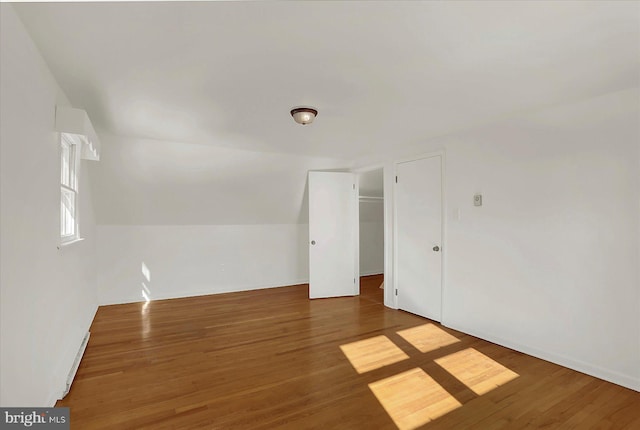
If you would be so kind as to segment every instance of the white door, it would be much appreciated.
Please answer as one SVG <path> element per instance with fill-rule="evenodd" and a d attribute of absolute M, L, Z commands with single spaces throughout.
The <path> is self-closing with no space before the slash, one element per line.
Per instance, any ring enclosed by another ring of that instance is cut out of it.
<path fill-rule="evenodd" d="M 395 188 L 396 216 L 396 284 L 399 308 L 436 321 L 441 321 L 442 273 L 441 241 L 442 237 L 442 204 L 441 155 L 397 164 L 397 182 Z"/>
<path fill-rule="evenodd" d="M 357 175 L 352 173 L 338 172 L 309 172 L 309 269 L 310 273 L 309 292 L 310 298 L 318 298 L 359 295 L 358 263 L 358 196 Z"/>

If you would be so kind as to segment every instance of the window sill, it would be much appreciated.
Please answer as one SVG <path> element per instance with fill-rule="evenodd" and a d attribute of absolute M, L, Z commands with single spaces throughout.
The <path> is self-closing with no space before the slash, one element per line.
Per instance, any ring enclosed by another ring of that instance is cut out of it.
<path fill-rule="evenodd" d="M 77 238 L 63 242 L 62 242 L 56 247 L 60 250 L 69 246 L 75 244 L 84 240 L 86 238 Z"/>

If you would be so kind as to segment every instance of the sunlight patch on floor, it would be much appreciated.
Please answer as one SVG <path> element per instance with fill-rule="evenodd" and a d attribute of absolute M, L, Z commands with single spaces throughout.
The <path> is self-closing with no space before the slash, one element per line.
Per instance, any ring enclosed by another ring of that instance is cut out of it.
<path fill-rule="evenodd" d="M 415 429 L 452 411 L 462 405 L 441 386 L 420 368 L 416 368 L 370 384 L 369 387 L 397 426 L 401 430 Z"/>
<path fill-rule="evenodd" d="M 461 351 L 436 359 L 435 362 L 478 395 L 482 395 L 518 377 L 519 375 L 473 348 L 468 348 Z"/>
<path fill-rule="evenodd" d="M 360 374 L 402 361 L 409 358 L 404 352 L 385 336 L 381 335 L 369 339 L 358 341 L 340 346 L 341 350 L 349 360 L 356 371 Z"/>
<path fill-rule="evenodd" d="M 397 332 L 401 337 L 412 345 L 421 352 L 426 353 L 461 341 L 454 336 L 439 328 L 433 324 L 429 323 Z"/>

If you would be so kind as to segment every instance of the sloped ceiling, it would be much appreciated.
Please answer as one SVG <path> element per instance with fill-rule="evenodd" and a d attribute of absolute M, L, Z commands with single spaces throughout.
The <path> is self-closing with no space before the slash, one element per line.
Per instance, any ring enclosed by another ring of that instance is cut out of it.
<path fill-rule="evenodd" d="M 99 163 L 91 163 L 95 210 L 99 224 L 138 225 L 188 225 L 291 224 L 308 222 L 308 211 L 306 178 L 308 170 L 339 169 L 344 166 L 344 161 L 318 157 L 239 150 L 213 146 L 158 141 L 149 139 L 127 138 L 103 134 L 103 155 Z"/>
<path fill-rule="evenodd" d="M 299 219 L 306 170 L 345 167 L 356 159 L 408 147 L 432 138 L 522 112 L 638 86 L 640 73 L 639 39 L 639 2 L 496 2 L 306 1 L 302 2 L 257 2 L 23 3 L 13 5 L 72 104 L 87 110 L 103 139 L 104 160 L 92 168 L 98 219 L 104 223 L 221 223 L 286 222 Z M 303 127 L 293 123 L 288 111 L 296 105 L 312 105 L 320 110 L 315 124 Z M 203 202 L 193 203 L 207 196 L 219 204 L 217 212 Z M 282 209 L 280 199 L 290 199 Z"/>
<path fill-rule="evenodd" d="M 522 110 L 589 97 L 634 86 L 638 84 L 638 2 L 504 2 L 305 1 L 301 2 L 209 2 L 73 3 L 15 4 L 15 8 L 43 53 L 59 83 L 74 104 L 85 108 L 101 130 L 117 135 L 266 151 L 351 158 L 440 135 Z M 317 107 L 321 111 L 314 126 L 302 127 L 293 123 L 288 112 L 293 106 L 306 104 Z"/>

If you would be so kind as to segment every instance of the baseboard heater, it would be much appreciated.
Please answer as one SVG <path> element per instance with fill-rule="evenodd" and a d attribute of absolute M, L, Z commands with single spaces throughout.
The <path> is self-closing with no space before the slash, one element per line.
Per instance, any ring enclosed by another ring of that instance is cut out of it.
<path fill-rule="evenodd" d="M 66 384 L 65 389 L 61 397 L 64 398 L 69 392 L 74 379 L 89 341 L 90 336 L 90 332 L 87 332 L 84 337 L 81 344 L 78 352 L 76 356 L 71 369 L 66 380 Z"/>

